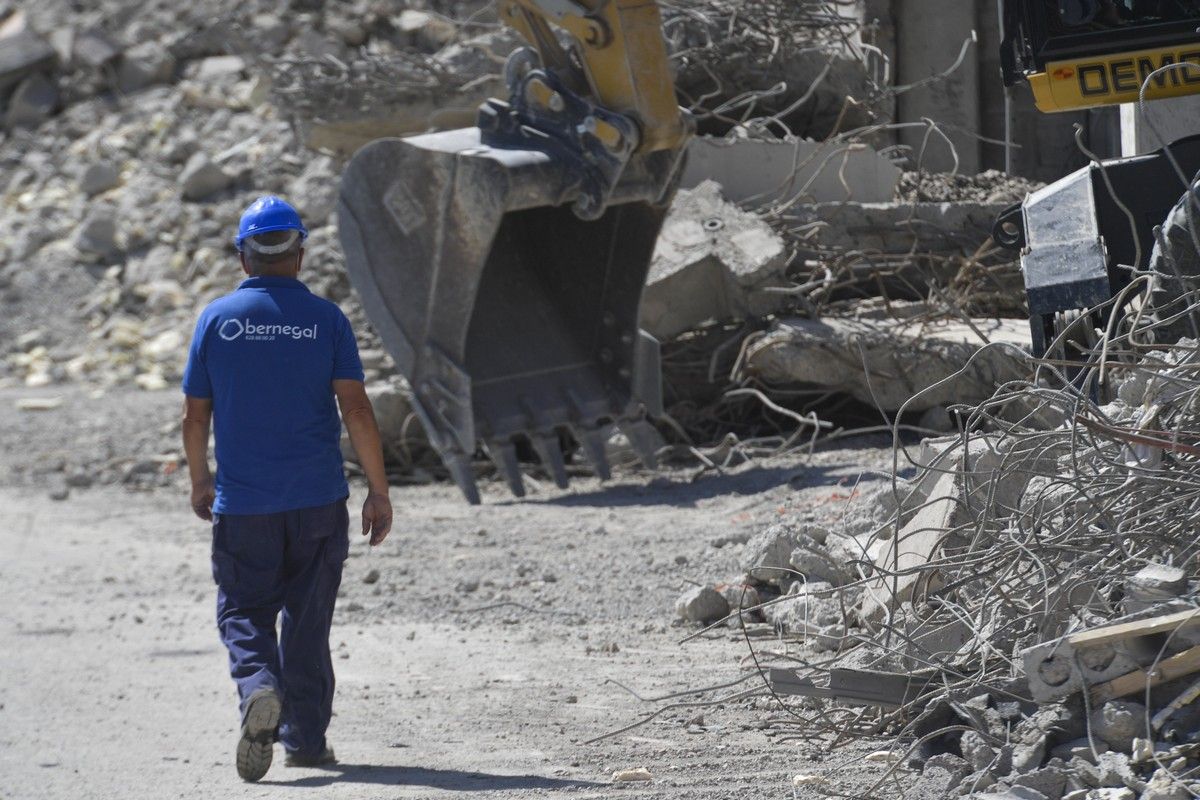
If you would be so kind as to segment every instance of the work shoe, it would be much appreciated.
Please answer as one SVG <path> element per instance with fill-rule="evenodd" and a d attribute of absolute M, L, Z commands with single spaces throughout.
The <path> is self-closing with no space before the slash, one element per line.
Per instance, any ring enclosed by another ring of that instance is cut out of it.
<path fill-rule="evenodd" d="M 281 699 L 273 688 L 261 688 L 252 693 L 246 704 L 236 755 L 237 774 L 247 782 L 257 781 L 267 773 L 272 762 L 273 750 L 281 713 Z"/>
<path fill-rule="evenodd" d="M 320 754 L 307 756 L 292 752 L 287 752 L 285 759 L 285 767 L 305 767 L 309 768 L 332 765 L 338 763 L 332 748 L 327 745 Z"/>

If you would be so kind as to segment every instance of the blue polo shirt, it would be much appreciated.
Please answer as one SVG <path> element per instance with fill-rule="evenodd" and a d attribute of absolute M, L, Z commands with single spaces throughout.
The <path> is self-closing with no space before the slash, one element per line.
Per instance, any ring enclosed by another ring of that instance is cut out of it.
<path fill-rule="evenodd" d="M 212 399 L 216 463 L 214 513 L 237 515 L 265 514 L 329 504 L 348 494 L 340 447 L 341 423 L 331 382 L 336 379 L 365 379 L 350 323 L 335 304 L 311 294 L 300 280 L 281 277 L 253 277 L 243 281 L 235 292 L 214 301 L 199 315 L 181 388 L 188 397 Z"/>

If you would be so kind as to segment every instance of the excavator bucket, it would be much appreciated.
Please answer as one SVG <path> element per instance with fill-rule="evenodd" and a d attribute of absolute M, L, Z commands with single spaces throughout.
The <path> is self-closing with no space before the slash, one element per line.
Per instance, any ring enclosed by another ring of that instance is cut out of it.
<path fill-rule="evenodd" d="M 679 153 L 664 151 L 633 155 L 599 215 L 585 222 L 572 207 L 584 191 L 577 165 L 546 150 L 484 145 L 477 127 L 405 138 L 377 140 L 361 149 L 347 166 L 340 188 L 339 227 L 350 277 L 379 336 L 412 387 L 416 409 L 432 442 L 470 503 L 480 502 L 471 461 L 481 445 L 518 497 L 525 493 L 517 446 L 526 441 L 559 486 L 567 485 L 561 435 L 568 432 L 602 477 L 608 476 L 603 439 L 610 423 L 619 425 L 648 467 L 655 464 L 647 415 L 662 413 L 658 342 L 638 328 L 639 304 L 651 257 L 679 169 Z"/>

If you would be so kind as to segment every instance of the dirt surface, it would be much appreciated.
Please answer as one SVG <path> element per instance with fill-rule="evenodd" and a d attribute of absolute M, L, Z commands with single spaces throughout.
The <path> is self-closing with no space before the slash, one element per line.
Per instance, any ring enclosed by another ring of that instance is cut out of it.
<path fill-rule="evenodd" d="M 237 779 L 232 760 L 237 721 L 234 689 L 215 630 L 208 527 L 188 514 L 180 473 L 166 474 L 155 489 L 108 485 L 73 490 L 64 502 L 47 498 L 54 471 L 11 470 L 13 463 L 44 463 L 88 414 L 69 403 L 51 412 L 14 411 L 27 390 L 0 390 L 0 424 L 8 466 L 0 492 L 0 579 L 6 613 L 0 627 L 0 798 L 448 797 L 613 796 L 696 798 L 791 795 L 794 773 L 828 773 L 840 792 L 862 791 L 884 768 L 859 761 L 871 742 L 825 754 L 818 745 L 777 745 L 759 728 L 776 709 L 768 699 L 749 699 L 711 708 L 675 710 L 632 732 L 590 745 L 584 741 L 636 721 L 647 707 L 608 680 L 615 679 L 648 696 L 737 679 L 748 650 L 738 634 L 723 630 L 681 647 L 690 629 L 673 625 L 673 601 L 688 583 L 735 574 L 739 545 L 713 546 L 718 539 L 753 533 L 783 515 L 826 517 L 861 472 L 891 464 L 884 440 L 860 441 L 851 447 L 744 467 L 724 476 L 626 474 L 605 485 L 578 478 L 570 492 L 545 490 L 516 502 L 496 482 L 484 485 L 485 505 L 472 508 L 448 485 L 394 487 L 398 529 L 378 550 L 356 541 L 346 568 L 332 640 L 339 683 L 330 738 L 342 763 L 328 771 L 273 768 L 261 785 L 245 786 Z M 96 400 L 114 415 L 106 442 L 115 454 L 141 447 L 126 431 L 169 429 L 175 395 L 129 392 Z M 655 776 L 649 784 L 612 785 L 611 771 L 644 766 Z"/>

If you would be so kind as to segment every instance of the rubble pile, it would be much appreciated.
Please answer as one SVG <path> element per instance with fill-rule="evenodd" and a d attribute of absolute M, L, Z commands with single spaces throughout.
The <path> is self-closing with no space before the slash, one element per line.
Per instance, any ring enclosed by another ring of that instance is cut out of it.
<path fill-rule="evenodd" d="M 851 4 L 796 3 L 789 0 L 751 0 L 735 4 L 711 0 L 692 0 L 668 4 L 664 11 L 664 30 L 678 66 L 676 84 L 685 104 L 697 115 L 700 133 L 721 135 L 740 125 L 817 140 L 879 120 L 876 105 L 887 89 L 887 66 L 879 59 L 877 50 L 861 46 L 857 36 L 863 22 Z M 780 48 L 779 42 L 804 43 L 800 48 Z"/>
<path fill-rule="evenodd" d="M 1195 403 L 1200 346 L 1192 339 L 1151 351 L 1111 341 L 1104 368 L 1090 372 L 1104 404 L 1093 402 L 1086 379 L 1071 385 L 1054 364 L 1043 363 L 1035 381 L 1012 380 L 985 402 L 952 406 L 962 425 L 960 433 L 897 451 L 897 474 L 853 498 L 836 516 L 774 525 L 743 545 L 741 575 L 680 597 L 680 619 L 736 626 L 765 624 L 801 644 L 784 660 L 763 659 L 763 673 L 777 696 L 803 695 L 776 732 L 784 738 L 799 730 L 893 737 L 896 769 L 920 796 L 1052 798 L 1185 798 L 1200 786 L 1200 584 L 1191 579 L 1200 547 L 1196 534 L 1200 498 L 1200 411 Z M 899 476 L 908 456 L 917 470 L 909 481 Z"/>
<path fill-rule="evenodd" d="M 0 148 L 5 177 L 0 189 L 0 381 L 38 387 L 66 381 L 163 389 L 178 381 L 194 315 L 205 303 L 236 286 L 240 273 L 230 237 L 242 209 L 257 196 L 271 191 L 294 199 L 310 229 L 303 275 L 313 290 L 341 304 L 360 334 L 364 363 L 372 379 L 391 374 L 391 361 L 378 344 L 347 282 L 336 237 L 335 208 L 340 163 L 334 155 L 306 150 L 293 124 L 304 104 L 284 86 L 273 94 L 274 81 L 294 62 L 356 65 L 355 53 L 367 61 L 391 58 L 415 76 L 430 50 L 444 50 L 447 22 L 439 5 L 402 2 L 322 4 L 280 12 L 276 4 L 209 0 L 183 9 L 172 3 L 147 4 L 133 16 L 118 2 L 96 4 L 85 12 L 65 3 L 30 4 L 23 11 L 0 3 L 0 104 L 4 109 Z M 54 90 L 35 119 L 28 105 L 44 84 Z"/>

